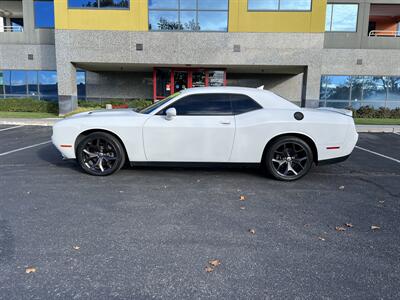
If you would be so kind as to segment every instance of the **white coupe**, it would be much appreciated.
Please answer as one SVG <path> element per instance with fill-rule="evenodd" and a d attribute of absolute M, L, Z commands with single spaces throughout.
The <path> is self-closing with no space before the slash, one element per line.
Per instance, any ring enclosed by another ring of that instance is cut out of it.
<path fill-rule="evenodd" d="M 103 176 L 115 173 L 128 161 L 132 166 L 176 163 L 205 164 L 214 163 L 262 165 L 275 179 L 290 181 L 298 179 L 306 174 L 313 164 L 323 164 L 343 161 L 351 154 L 356 144 L 358 136 L 350 111 L 334 109 L 311 109 L 301 108 L 271 92 L 259 89 L 232 87 L 208 87 L 187 89 L 166 98 L 138 112 L 132 109 L 116 110 L 102 110 L 81 113 L 57 122 L 53 128 L 52 141 L 64 158 L 77 160 L 84 171 L 90 174 Z"/>

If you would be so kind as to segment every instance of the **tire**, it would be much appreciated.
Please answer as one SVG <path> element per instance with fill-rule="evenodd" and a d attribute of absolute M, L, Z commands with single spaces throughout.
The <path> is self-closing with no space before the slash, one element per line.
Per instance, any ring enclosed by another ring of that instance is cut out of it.
<path fill-rule="evenodd" d="M 124 148 L 119 140 L 110 134 L 102 132 L 94 132 L 85 137 L 79 144 L 76 149 L 76 155 L 78 162 L 83 170 L 90 175 L 101 176 L 108 176 L 120 170 L 126 161 Z"/>
<path fill-rule="evenodd" d="M 279 138 L 270 145 L 266 152 L 264 159 L 264 164 L 269 174 L 273 176 L 276 179 L 284 181 L 293 181 L 299 179 L 307 174 L 311 168 L 313 163 L 313 152 L 309 145 L 303 140 L 297 137 L 291 136 L 286 136 Z"/>

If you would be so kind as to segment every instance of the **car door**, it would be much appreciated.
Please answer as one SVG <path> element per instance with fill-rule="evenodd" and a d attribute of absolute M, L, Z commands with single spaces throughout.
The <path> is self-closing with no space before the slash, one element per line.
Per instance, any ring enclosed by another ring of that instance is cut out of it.
<path fill-rule="evenodd" d="M 157 114 L 149 118 L 144 125 L 143 132 L 143 141 L 147 160 L 155 162 L 227 162 L 230 157 L 234 139 L 235 131 L 235 121 L 232 111 L 232 107 L 229 95 L 219 93 L 209 94 L 194 94 L 183 97 L 170 105 Z M 169 120 L 166 117 L 165 112 L 170 108 L 176 108 L 177 115 Z"/>

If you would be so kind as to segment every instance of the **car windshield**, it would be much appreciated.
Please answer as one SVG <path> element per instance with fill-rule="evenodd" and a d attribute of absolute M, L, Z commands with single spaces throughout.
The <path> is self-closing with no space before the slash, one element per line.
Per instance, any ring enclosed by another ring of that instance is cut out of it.
<path fill-rule="evenodd" d="M 179 91 L 165 98 L 164 99 L 157 102 L 145 108 L 138 112 L 144 114 L 149 114 L 151 113 L 158 108 L 169 101 L 170 100 L 180 95 Z"/>

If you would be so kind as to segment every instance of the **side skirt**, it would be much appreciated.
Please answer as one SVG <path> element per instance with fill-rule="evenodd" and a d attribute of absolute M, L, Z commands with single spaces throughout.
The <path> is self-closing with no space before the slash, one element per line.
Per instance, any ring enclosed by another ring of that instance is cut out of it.
<path fill-rule="evenodd" d="M 331 159 L 323 160 L 318 161 L 318 166 L 322 165 L 326 165 L 338 163 L 342 162 L 346 160 L 350 157 L 350 153 L 349 155 L 344 156 Z"/>
<path fill-rule="evenodd" d="M 259 163 L 224 163 L 204 162 L 129 162 L 132 167 L 136 166 L 141 167 L 180 167 L 201 168 L 258 168 L 262 165 Z"/>

